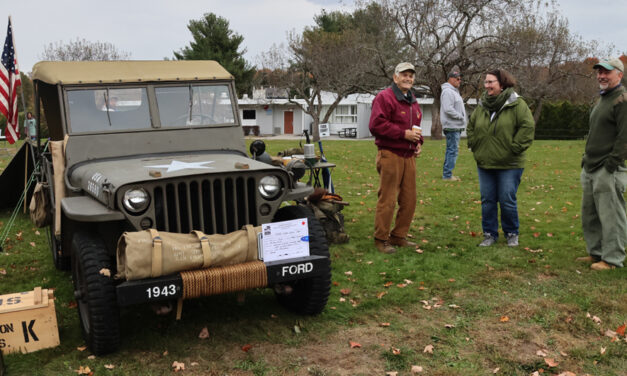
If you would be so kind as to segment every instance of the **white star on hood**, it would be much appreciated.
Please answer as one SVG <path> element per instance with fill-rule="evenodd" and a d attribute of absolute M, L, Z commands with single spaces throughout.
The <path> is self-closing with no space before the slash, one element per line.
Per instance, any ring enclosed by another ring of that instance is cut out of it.
<path fill-rule="evenodd" d="M 170 164 L 164 165 L 144 166 L 147 168 L 167 168 L 166 173 L 188 169 L 213 169 L 213 167 L 203 166 L 205 164 L 209 164 L 215 161 L 193 162 L 189 163 L 187 162 L 183 162 L 175 160 L 172 160 Z"/>

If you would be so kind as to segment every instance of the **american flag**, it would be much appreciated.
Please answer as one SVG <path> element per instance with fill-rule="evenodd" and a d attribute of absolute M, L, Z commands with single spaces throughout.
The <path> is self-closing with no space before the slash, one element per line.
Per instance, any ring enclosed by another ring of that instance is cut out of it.
<path fill-rule="evenodd" d="M 19 139 L 18 112 L 17 107 L 17 89 L 21 84 L 21 79 L 15 54 L 12 31 L 11 19 L 9 19 L 7 34 L 2 55 L 2 63 L 0 66 L 0 112 L 7 118 L 7 125 L 5 131 L 5 135 L 8 142 L 12 144 Z"/>

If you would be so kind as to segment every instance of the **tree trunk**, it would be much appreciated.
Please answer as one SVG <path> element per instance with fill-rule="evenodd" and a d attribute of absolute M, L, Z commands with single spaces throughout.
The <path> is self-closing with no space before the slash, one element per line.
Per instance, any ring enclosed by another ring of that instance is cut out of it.
<path fill-rule="evenodd" d="M 543 100 L 539 99 L 537 103 L 534 112 L 533 116 L 534 118 L 534 122 L 537 124 L 538 121 L 542 111 L 543 104 Z"/>
<path fill-rule="evenodd" d="M 434 97 L 434 100 L 432 108 L 432 116 L 431 135 L 431 139 L 438 140 L 443 139 L 442 132 L 442 125 L 440 119 L 440 101 L 439 95 Z"/>

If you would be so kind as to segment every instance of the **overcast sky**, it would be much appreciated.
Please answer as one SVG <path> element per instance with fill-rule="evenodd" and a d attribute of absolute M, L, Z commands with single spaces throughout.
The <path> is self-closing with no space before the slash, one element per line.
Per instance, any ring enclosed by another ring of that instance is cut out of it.
<path fill-rule="evenodd" d="M 253 64 L 257 63 L 257 56 L 275 44 L 285 42 L 287 32 L 292 30 L 301 31 L 303 27 L 312 25 L 314 15 L 319 14 L 322 9 L 352 11 L 354 0 L 177 0 L 108 0 L 98 1 L 76 0 L 19 0 L 4 5 L 0 20 L 0 38 L 4 39 L 6 35 L 7 15 L 12 17 L 15 42 L 20 70 L 30 72 L 34 63 L 38 61 L 46 45 L 61 41 L 66 42 L 80 38 L 90 41 L 110 42 L 120 50 L 131 53 L 130 58 L 141 60 L 173 57 L 173 53 L 188 45 L 192 39 L 186 25 L 191 19 L 200 19 L 206 12 L 212 12 L 229 20 L 231 29 L 244 37 L 243 45 L 247 50 L 245 57 Z M 618 52 L 627 52 L 627 23 L 623 20 L 627 11 L 627 2 L 603 0 L 559 0 L 561 12 L 569 19 L 571 30 L 587 40 L 603 40 L 613 44 Z"/>

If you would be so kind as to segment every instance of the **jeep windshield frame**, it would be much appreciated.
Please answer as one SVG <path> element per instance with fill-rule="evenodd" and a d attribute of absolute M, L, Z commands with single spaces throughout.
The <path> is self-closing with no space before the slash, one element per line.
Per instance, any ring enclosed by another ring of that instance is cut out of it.
<path fill-rule="evenodd" d="M 230 81 L 221 80 L 189 83 L 150 83 L 142 84 L 136 83 L 124 85 L 69 85 L 64 87 L 67 131 L 70 135 L 80 134 L 123 133 L 139 131 L 150 131 L 160 129 L 176 129 L 218 127 L 233 127 L 239 125 L 239 117 L 236 107 L 237 101 L 234 95 L 234 89 Z"/>

